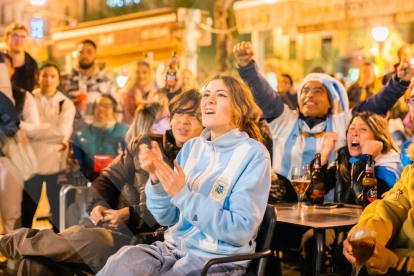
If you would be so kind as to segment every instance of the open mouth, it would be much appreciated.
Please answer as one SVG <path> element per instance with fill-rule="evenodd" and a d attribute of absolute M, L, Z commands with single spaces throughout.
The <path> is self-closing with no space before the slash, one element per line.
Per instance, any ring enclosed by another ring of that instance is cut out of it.
<path fill-rule="evenodd" d="M 204 113 L 206 115 L 212 115 L 216 113 L 214 110 L 210 109 L 206 109 Z"/>
<path fill-rule="evenodd" d="M 309 102 L 305 102 L 305 105 L 308 106 L 316 106 L 316 103 L 308 101 Z"/>
<path fill-rule="evenodd" d="M 185 129 L 178 129 L 178 133 L 181 135 L 187 135 L 189 132 L 189 130 Z"/>
<path fill-rule="evenodd" d="M 359 149 L 360 147 L 360 143 L 356 141 L 351 141 L 351 148 L 354 149 Z"/>

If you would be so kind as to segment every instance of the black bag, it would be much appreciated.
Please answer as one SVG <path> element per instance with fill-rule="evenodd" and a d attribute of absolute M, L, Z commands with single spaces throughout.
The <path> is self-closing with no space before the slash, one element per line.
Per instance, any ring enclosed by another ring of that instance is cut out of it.
<path fill-rule="evenodd" d="M 130 243 L 131 245 L 144 244 L 151 244 L 157 241 L 164 241 L 164 232 L 169 228 L 165 227 L 161 227 L 154 232 L 145 232 L 141 233 L 138 235 L 134 236 Z"/>
<path fill-rule="evenodd" d="M 285 177 L 272 171 L 271 180 L 271 186 L 269 194 L 268 202 L 270 203 L 283 202 L 294 202 L 298 201 L 296 193 L 290 181 Z"/>

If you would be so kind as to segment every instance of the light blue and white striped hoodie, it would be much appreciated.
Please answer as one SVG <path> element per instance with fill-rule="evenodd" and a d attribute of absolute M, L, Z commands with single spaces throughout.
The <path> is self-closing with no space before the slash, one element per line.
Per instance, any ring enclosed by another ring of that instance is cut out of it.
<path fill-rule="evenodd" d="M 177 158 L 177 162 L 183 169 L 186 175 L 186 184 L 173 199 L 165 192 L 161 184 L 152 185 L 150 181 L 146 185 L 147 204 L 148 208 L 160 225 L 172 225 L 165 234 L 165 241 L 185 252 L 207 259 L 241 253 L 251 253 L 255 251 L 255 240 L 258 228 L 263 218 L 267 202 L 271 182 L 270 175 L 270 157 L 265 147 L 260 143 L 252 139 L 245 133 L 235 129 L 210 142 L 211 130 L 205 129 L 200 136 L 188 141 L 181 150 Z"/>

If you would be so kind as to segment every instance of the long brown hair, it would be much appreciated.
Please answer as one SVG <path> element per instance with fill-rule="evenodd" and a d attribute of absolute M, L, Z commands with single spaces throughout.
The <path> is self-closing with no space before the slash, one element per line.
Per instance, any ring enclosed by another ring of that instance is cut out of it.
<path fill-rule="evenodd" d="M 214 75 L 206 79 L 204 87 L 206 87 L 211 81 L 216 80 L 222 80 L 228 89 L 229 94 L 230 98 L 230 104 L 233 115 L 232 122 L 239 130 L 247 133 L 249 137 L 261 142 L 264 140 L 257 125 L 255 122 L 255 117 L 253 116 L 254 108 L 255 103 L 251 92 L 247 85 L 241 80 L 238 78 L 225 73 L 221 74 Z"/>
<path fill-rule="evenodd" d="M 387 122 L 383 116 L 369 112 L 363 112 L 355 114 L 349 124 L 347 130 L 347 134 L 349 129 L 349 128 L 355 118 L 359 117 L 363 120 L 374 134 L 374 140 L 382 142 L 383 146 L 381 153 L 385 154 L 392 150 L 399 151 L 392 139 L 391 135 L 389 131 Z M 338 157 L 343 159 L 339 168 L 341 177 L 348 183 L 350 179 L 350 173 L 348 163 L 350 156 L 348 146 L 345 146 L 343 153 Z"/>

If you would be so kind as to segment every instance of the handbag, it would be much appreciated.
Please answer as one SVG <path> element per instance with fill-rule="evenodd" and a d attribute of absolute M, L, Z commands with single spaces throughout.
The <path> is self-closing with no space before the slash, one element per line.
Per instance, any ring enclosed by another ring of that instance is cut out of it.
<path fill-rule="evenodd" d="M 8 137 L 5 139 L 0 139 L 0 147 L 4 154 L 19 171 L 25 182 L 39 172 L 37 160 L 32 148 L 27 137 L 25 135 L 21 129 L 12 137 Z"/>

